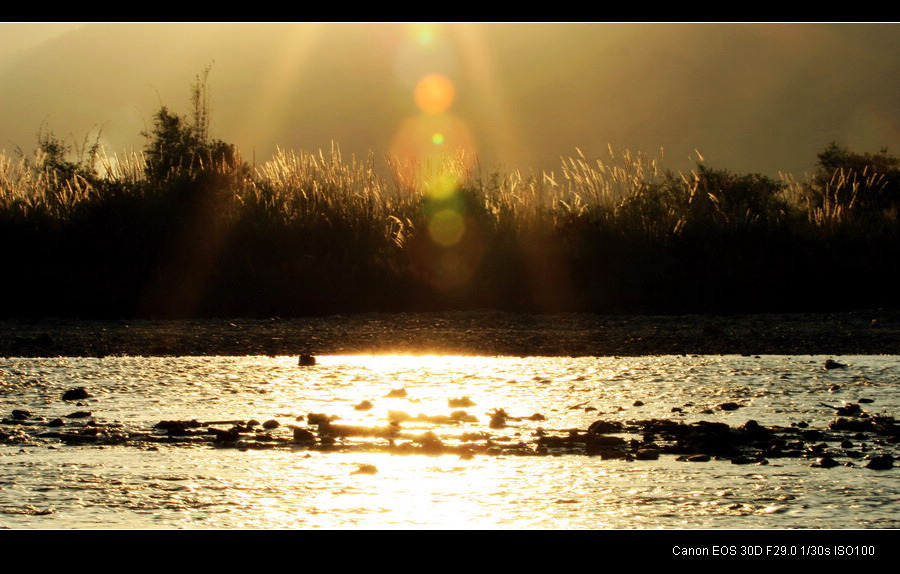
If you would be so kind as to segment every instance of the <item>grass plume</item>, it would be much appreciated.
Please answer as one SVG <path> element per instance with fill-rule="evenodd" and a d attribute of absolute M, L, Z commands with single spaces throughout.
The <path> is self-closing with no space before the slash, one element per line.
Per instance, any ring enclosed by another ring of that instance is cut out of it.
<path fill-rule="evenodd" d="M 0 303 L 3 316 L 159 317 L 304 315 L 330 313 L 491 308 L 538 312 L 738 312 L 831 309 L 897 304 L 888 279 L 900 272 L 900 226 L 897 218 L 900 163 L 887 153 L 857 154 L 833 145 L 820 155 L 820 171 L 803 181 L 717 170 L 700 161 L 687 173 L 663 169 L 662 156 L 609 149 L 603 158 L 591 158 L 579 148 L 554 171 L 492 173 L 481 177 L 479 165 L 461 156 L 422 166 L 389 159 L 384 177 L 375 156 L 344 158 L 338 146 L 314 153 L 279 149 L 271 160 L 249 167 L 231 146 L 208 138 L 208 115 L 195 115 L 203 133 L 162 109 L 153 140 L 144 151 L 112 156 L 97 146 L 71 161 L 68 148 L 50 134 L 43 134 L 33 155 L 0 153 L 0 235 L 8 252 L 10 295 Z"/>

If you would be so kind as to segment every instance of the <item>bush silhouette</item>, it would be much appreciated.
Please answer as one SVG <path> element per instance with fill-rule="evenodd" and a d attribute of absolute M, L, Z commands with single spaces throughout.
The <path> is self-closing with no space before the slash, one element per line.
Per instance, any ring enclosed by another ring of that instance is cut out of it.
<path fill-rule="evenodd" d="M 234 146 L 223 141 L 210 139 L 209 135 L 210 113 L 210 105 L 207 86 L 209 67 L 199 74 L 191 88 L 192 111 L 190 119 L 172 113 L 166 106 L 162 106 L 154 115 L 152 131 L 142 133 L 148 140 L 145 150 L 146 163 L 145 172 L 148 179 L 152 182 L 160 182 L 176 174 L 192 173 L 216 166 L 223 167 L 234 167 L 240 163 Z"/>
<path fill-rule="evenodd" d="M 886 216 L 895 219 L 900 202 L 900 158 L 891 155 L 884 149 L 875 154 L 853 152 L 833 142 L 818 155 L 817 172 L 807 188 L 807 198 L 813 208 L 851 213 L 868 221 Z"/>

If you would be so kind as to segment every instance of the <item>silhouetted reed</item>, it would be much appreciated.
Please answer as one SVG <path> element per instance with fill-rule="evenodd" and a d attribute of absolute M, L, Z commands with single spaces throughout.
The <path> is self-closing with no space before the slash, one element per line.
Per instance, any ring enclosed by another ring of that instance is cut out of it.
<path fill-rule="evenodd" d="M 194 316 L 283 316 L 333 313 L 493 308 L 524 311 L 655 312 L 733 312 L 827 310 L 896 304 L 891 278 L 897 275 L 900 256 L 896 159 L 884 153 L 866 156 L 831 147 L 819 173 L 803 182 L 713 169 L 701 161 L 687 174 L 662 169 L 661 158 L 610 149 L 607 159 L 589 159 L 581 150 L 562 162 L 559 172 L 495 173 L 480 178 L 462 157 L 416 171 L 399 161 L 388 161 L 389 175 L 380 175 L 376 157 L 344 159 L 338 147 L 316 153 L 279 150 L 271 160 L 253 168 L 224 143 L 198 139 L 188 161 L 155 165 L 166 149 L 114 157 L 94 148 L 88 162 L 68 162 L 52 136 L 31 156 L 0 155 L 0 234 L 7 253 L 6 297 L 1 304 L 3 316 L 177 317 Z M 860 157 L 870 157 L 869 165 L 850 167 Z"/>

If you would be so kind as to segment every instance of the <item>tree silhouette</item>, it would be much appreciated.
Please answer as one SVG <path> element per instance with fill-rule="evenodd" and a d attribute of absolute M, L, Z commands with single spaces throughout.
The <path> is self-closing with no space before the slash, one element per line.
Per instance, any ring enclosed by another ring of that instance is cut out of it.
<path fill-rule="evenodd" d="M 145 173 L 149 180 L 158 182 L 166 179 L 174 174 L 193 173 L 218 165 L 233 167 L 239 162 L 234 146 L 223 141 L 210 139 L 209 130 L 211 116 L 208 89 L 208 76 L 210 69 L 209 65 L 202 73 L 197 75 L 195 82 L 191 87 L 191 101 L 192 109 L 190 120 L 169 111 L 166 106 L 162 106 L 154 116 L 154 126 L 151 131 L 141 133 L 149 140 L 145 149 L 146 163 Z"/>

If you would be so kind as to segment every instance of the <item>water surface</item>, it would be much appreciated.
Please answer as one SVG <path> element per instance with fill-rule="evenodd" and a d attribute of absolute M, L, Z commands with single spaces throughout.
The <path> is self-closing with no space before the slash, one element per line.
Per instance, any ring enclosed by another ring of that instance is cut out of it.
<path fill-rule="evenodd" d="M 777 458 L 764 465 L 736 465 L 724 460 L 688 464 L 666 454 L 653 461 L 608 460 L 583 455 L 515 456 L 399 455 L 374 451 L 329 452 L 302 447 L 249 449 L 157 444 L 153 448 L 102 444 L 68 446 L 49 439 L 0 446 L 0 526 L 7 528 L 226 529 L 348 528 L 657 529 L 900 528 L 898 469 L 875 471 L 861 465 L 815 469 L 808 458 Z M 834 406 L 871 399 L 862 405 L 873 414 L 894 414 L 900 405 L 900 360 L 895 356 L 836 356 L 847 368 L 826 370 L 821 356 L 686 356 L 585 358 L 414 356 L 320 356 L 315 367 L 299 367 L 296 357 L 204 357 L 0 358 L 0 410 L 6 418 L 13 409 L 26 409 L 49 420 L 87 409 L 95 420 L 148 431 L 161 420 L 277 420 L 283 433 L 307 413 L 328 413 L 347 425 L 387 425 L 389 412 L 408 414 L 404 433 L 432 432 L 449 442 L 466 433 L 486 433 L 508 443 L 532 444 L 539 428 L 551 433 L 585 428 L 598 419 L 623 421 L 663 418 L 686 422 L 705 420 L 737 426 L 751 419 L 767 426 L 807 425 L 824 429 L 835 417 Z M 428 417 L 451 414 L 450 399 L 469 399 L 467 422 L 434 425 Z M 78 405 L 60 400 L 65 389 L 84 386 L 93 396 Z M 502 409 L 514 417 L 504 429 L 488 429 L 491 411 Z M 868 453 L 895 452 L 896 445 L 869 442 L 855 445 Z M 731 412 L 718 407 L 728 401 L 742 405 Z M 360 474 L 361 465 L 374 465 L 375 474 Z M 359 410 L 361 401 L 372 402 L 371 410 Z M 387 396 L 402 389 L 406 396 Z"/>

